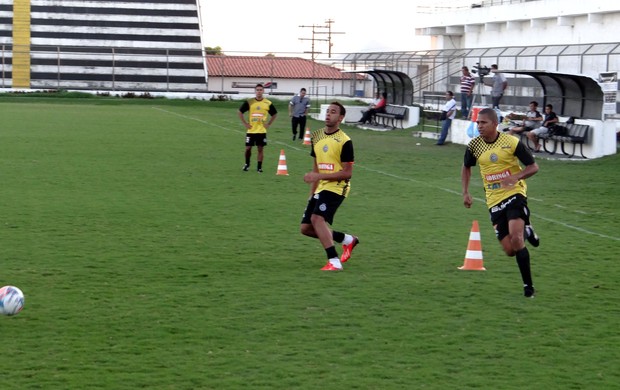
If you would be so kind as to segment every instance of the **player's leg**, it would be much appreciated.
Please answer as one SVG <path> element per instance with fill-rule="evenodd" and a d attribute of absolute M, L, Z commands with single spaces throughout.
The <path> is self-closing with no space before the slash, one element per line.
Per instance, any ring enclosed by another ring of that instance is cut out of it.
<path fill-rule="evenodd" d="M 312 224 L 311 217 L 317 201 L 317 197 L 313 195 L 309 200 L 303 214 L 300 226 L 300 230 L 301 234 L 313 238 L 318 238 L 316 233 Z"/>
<path fill-rule="evenodd" d="M 529 211 L 527 207 L 527 201 L 523 196 L 517 195 L 514 200 L 507 209 L 508 226 L 509 232 L 510 242 L 515 255 L 517 264 L 521 274 L 524 287 L 524 295 L 531 298 L 534 294 L 534 289 L 531 272 L 530 257 L 528 249 L 525 245 L 525 230 L 526 222 L 529 222 Z"/>
<path fill-rule="evenodd" d="M 293 136 L 292 138 L 293 142 L 296 138 L 297 134 L 297 127 L 299 123 L 299 118 L 297 117 L 292 117 L 291 121 L 292 127 L 292 132 Z"/>
<path fill-rule="evenodd" d="M 343 252 L 341 258 L 342 263 L 346 262 L 350 259 L 353 248 L 359 243 L 358 237 L 353 235 L 349 234 L 343 232 L 333 231 L 332 236 L 333 241 L 342 244 Z"/>
<path fill-rule="evenodd" d="M 334 245 L 332 231 L 329 225 L 333 223 L 334 216 L 345 197 L 329 191 L 323 191 L 314 195 L 316 202 L 310 219 L 315 233 L 323 246 L 329 262 L 321 269 L 326 271 L 342 270 L 342 264 Z"/>
<path fill-rule="evenodd" d="M 491 218 L 495 231 L 497 237 L 504 252 L 510 257 L 516 257 L 516 261 L 521 275 L 524 286 L 524 296 L 531 297 L 534 293 L 534 289 L 531 274 L 529 253 L 523 242 L 523 230 L 518 233 L 518 229 L 524 229 L 525 222 L 520 216 L 519 208 L 522 204 L 515 199 L 508 199 L 498 206 L 495 211 L 491 211 Z M 515 208 L 509 207 L 514 202 Z"/>
<path fill-rule="evenodd" d="M 246 134 L 245 150 L 244 154 L 245 156 L 245 164 L 243 168 L 243 171 L 248 171 L 250 164 L 251 154 L 251 150 L 253 143 L 253 141 L 250 135 L 251 134 Z"/>
<path fill-rule="evenodd" d="M 263 151 L 264 147 L 267 143 L 267 141 L 266 134 L 257 134 L 256 147 L 257 145 L 257 172 L 261 173 L 263 172 L 262 168 L 264 152 Z"/>
<path fill-rule="evenodd" d="M 299 139 L 303 141 L 305 133 L 306 126 L 307 120 L 306 116 L 303 116 L 299 118 Z"/>

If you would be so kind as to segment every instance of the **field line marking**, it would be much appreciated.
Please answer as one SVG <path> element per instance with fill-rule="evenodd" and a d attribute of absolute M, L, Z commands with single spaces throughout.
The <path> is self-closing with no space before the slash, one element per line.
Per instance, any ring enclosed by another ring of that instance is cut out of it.
<path fill-rule="evenodd" d="M 233 128 L 221 126 L 201 119 L 188 116 L 171 111 L 167 110 L 157 107 L 151 107 L 154 109 L 166 113 L 183 118 L 189 120 L 195 121 L 200 123 L 219 128 L 225 130 L 235 132 L 239 134 L 247 134 L 243 131 L 239 130 Z M 269 144 L 276 144 L 284 146 L 300 151 L 305 150 L 295 145 L 288 144 L 280 141 L 274 141 Z"/>
<path fill-rule="evenodd" d="M 382 171 L 371 168 L 358 164 L 356 166 L 371 172 L 401 180 L 409 181 L 425 185 L 426 187 L 437 189 L 461 196 L 460 192 L 454 190 L 431 185 L 423 181 L 405 177 Z M 545 217 L 537 213 L 536 217 L 549 222 L 554 223 L 569 229 L 578 231 L 583 233 L 617 241 L 620 241 L 620 237 L 616 237 L 587 230 L 583 228 Z M 157 110 L 180 117 L 186 119 L 195 121 L 217 127 L 226 130 L 244 134 L 244 132 L 234 129 L 213 124 L 207 121 L 200 119 L 180 114 L 157 107 L 151 107 Z M 274 143 L 282 145 L 298 150 L 303 150 L 302 148 L 282 142 L 278 141 Z M 474 196 L 473 199 L 479 202 L 485 202 L 485 200 Z"/>
<path fill-rule="evenodd" d="M 570 229 L 578 231 L 583 233 L 617 241 L 620 241 L 620 237 L 616 237 L 592 231 L 560 221 L 555 220 L 536 213 L 536 217 L 541 219 L 564 227 Z M 404 177 L 390 173 L 366 167 L 365 166 L 356 164 L 359 167 L 368 171 L 402 180 L 404 180 L 422 184 L 428 187 L 452 193 L 460 196 L 461 192 L 431 185 L 426 182 L 410 178 Z M 479 202 L 485 202 L 485 200 L 474 196 L 473 199 Z"/>

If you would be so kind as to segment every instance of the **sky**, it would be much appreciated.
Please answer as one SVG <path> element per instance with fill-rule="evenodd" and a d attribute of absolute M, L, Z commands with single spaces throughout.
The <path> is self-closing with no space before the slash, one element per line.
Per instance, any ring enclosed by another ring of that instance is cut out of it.
<path fill-rule="evenodd" d="M 200 0 L 203 26 L 203 44 L 207 47 L 220 46 L 224 53 L 231 55 L 235 52 L 294 53 L 312 52 L 312 28 L 303 28 L 299 26 L 326 26 L 325 21 L 332 19 L 332 53 L 342 53 L 384 51 L 401 51 L 424 50 L 430 48 L 430 38 L 415 36 L 415 16 L 413 4 L 408 12 L 402 8 L 404 4 L 412 4 L 407 0 L 390 0 L 362 2 L 354 0 L 313 0 L 307 1 L 275 0 L 259 2 L 232 0 Z M 314 51 L 323 53 L 318 56 L 328 55 L 328 42 L 315 40 Z M 328 34 L 315 34 L 315 39 L 327 39 Z M 315 32 L 328 32 L 327 28 L 316 28 Z M 252 9 L 253 5 L 264 9 Z M 393 12 L 398 9 L 405 12 Z"/>

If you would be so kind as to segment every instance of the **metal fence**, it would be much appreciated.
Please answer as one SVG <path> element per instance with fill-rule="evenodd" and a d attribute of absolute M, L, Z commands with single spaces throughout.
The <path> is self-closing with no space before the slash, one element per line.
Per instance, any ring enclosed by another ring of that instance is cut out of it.
<path fill-rule="evenodd" d="M 345 54 L 337 65 L 348 71 L 360 69 L 379 69 L 399 71 L 405 73 L 412 79 L 414 87 L 414 101 L 423 101 L 423 92 L 434 91 L 458 90 L 458 80 L 462 66 L 472 67 L 477 64 L 484 66 L 496 64 L 500 70 L 536 70 L 583 75 L 598 79 L 600 73 L 620 70 L 620 42 L 618 43 L 602 43 L 567 45 L 550 45 L 434 50 L 403 52 L 382 52 Z M 540 87 L 526 81 L 527 76 L 515 76 L 518 80 L 510 84 L 505 96 L 520 96 L 529 97 L 540 96 L 543 92 Z"/>

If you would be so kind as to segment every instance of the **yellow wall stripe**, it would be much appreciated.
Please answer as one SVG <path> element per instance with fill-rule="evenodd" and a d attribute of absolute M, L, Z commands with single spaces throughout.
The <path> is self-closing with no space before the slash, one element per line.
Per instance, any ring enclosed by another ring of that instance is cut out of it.
<path fill-rule="evenodd" d="M 31 63 L 30 58 L 31 19 L 30 10 L 31 7 L 30 0 L 14 0 L 13 5 L 13 45 L 12 68 L 12 78 L 13 88 L 30 88 L 30 67 Z"/>

